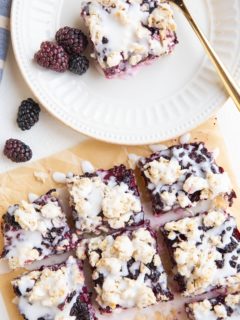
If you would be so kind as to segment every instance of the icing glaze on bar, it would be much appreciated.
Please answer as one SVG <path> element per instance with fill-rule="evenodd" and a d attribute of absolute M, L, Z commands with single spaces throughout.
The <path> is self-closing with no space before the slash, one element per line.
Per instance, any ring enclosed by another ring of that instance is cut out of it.
<path fill-rule="evenodd" d="M 122 165 L 109 170 L 99 170 L 92 174 L 87 173 L 87 174 L 80 176 L 75 176 L 72 178 L 68 179 L 68 188 L 70 195 L 70 202 L 73 209 L 73 213 L 78 234 L 87 233 L 94 233 L 99 234 L 101 231 L 116 230 L 126 227 L 126 226 L 137 225 L 143 222 L 143 213 L 139 195 L 135 179 L 132 170 L 128 170 L 125 166 Z"/>
<path fill-rule="evenodd" d="M 55 190 L 51 190 L 51 191 L 30 203 L 22 201 L 20 205 L 16 205 L 9 208 L 8 212 L 4 216 L 2 225 L 4 236 L 4 249 L 2 255 L 4 258 L 8 259 L 10 268 L 14 269 L 25 265 L 37 260 L 41 260 L 50 255 L 55 254 L 63 253 L 69 250 L 72 246 L 72 241 L 69 226 L 68 228 L 66 217 L 59 204 Z"/>
<path fill-rule="evenodd" d="M 93 55 L 100 67 L 104 72 L 106 77 L 110 78 L 121 73 L 128 73 L 131 68 L 147 60 L 151 60 L 164 54 L 170 53 L 177 42 L 175 33 L 176 29 L 176 25 L 173 18 L 173 13 L 171 8 L 167 1 L 158 0 L 154 1 L 146 0 L 142 1 L 134 0 L 127 1 L 123 0 L 92 0 L 83 2 L 82 9 L 82 15 L 90 34 L 94 49 Z"/>
<path fill-rule="evenodd" d="M 20 312 L 26 320 L 34 320 L 38 319 L 51 320 L 69 320 L 86 319 L 93 320 L 95 319 L 88 294 L 84 282 L 84 276 L 82 270 L 82 266 L 73 257 L 69 257 L 65 264 L 57 265 L 46 267 L 41 270 L 34 271 L 27 273 L 16 279 L 12 283 L 15 292 L 17 296 L 17 304 Z"/>
<path fill-rule="evenodd" d="M 99 237 L 84 241 L 79 246 L 77 250 L 77 254 L 80 259 L 85 258 L 85 254 L 87 254 L 90 264 L 93 269 L 92 277 L 97 295 L 97 301 L 103 312 L 111 312 L 117 308 L 121 308 L 126 309 L 134 307 L 143 308 L 154 304 L 158 301 L 167 301 L 173 298 L 167 287 L 167 277 L 162 265 L 158 252 L 155 235 L 152 230 L 147 227 L 141 227 L 132 231 L 125 231 L 103 237 Z"/>
<path fill-rule="evenodd" d="M 220 287 L 232 286 L 240 283 L 240 235 L 237 229 L 235 218 L 224 212 L 214 210 L 194 217 L 190 217 L 167 223 L 162 229 L 164 235 L 173 261 L 175 266 L 174 271 L 176 280 L 178 281 L 181 292 L 186 296 L 192 296 L 201 294 L 213 289 Z"/>
<path fill-rule="evenodd" d="M 203 143 L 194 143 L 190 144 L 177 145 L 153 154 L 149 157 L 140 159 L 139 165 L 152 199 L 154 213 L 159 214 L 180 208 L 191 208 L 205 201 L 210 200 L 215 207 L 220 207 L 224 208 L 232 204 L 233 200 L 236 196 L 232 188 L 228 174 L 220 167 L 216 164 L 213 155 L 208 151 Z"/>
<path fill-rule="evenodd" d="M 240 293 L 236 293 L 234 294 L 230 294 L 226 296 L 219 296 L 215 298 L 211 299 L 206 299 L 202 301 L 194 302 L 186 305 L 186 311 L 190 320 L 202 320 L 203 318 L 209 320 L 217 320 L 221 319 L 232 320 L 240 320 Z"/>

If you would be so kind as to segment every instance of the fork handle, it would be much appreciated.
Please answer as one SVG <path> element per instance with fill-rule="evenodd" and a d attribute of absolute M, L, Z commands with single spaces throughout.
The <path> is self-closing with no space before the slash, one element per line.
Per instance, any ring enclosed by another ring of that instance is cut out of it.
<path fill-rule="evenodd" d="M 179 1 L 178 5 L 182 10 L 185 16 L 189 22 L 193 29 L 196 34 L 200 40 L 204 48 L 210 59 L 215 67 L 218 74 L 221 79 L 224 86 L 226 90 L 235 103 L 239 111 L 240 111 L 240 90 L 236 82 L 223 64 L 207 39 L 202 32 L 190 13 L 183 0 Z"/>

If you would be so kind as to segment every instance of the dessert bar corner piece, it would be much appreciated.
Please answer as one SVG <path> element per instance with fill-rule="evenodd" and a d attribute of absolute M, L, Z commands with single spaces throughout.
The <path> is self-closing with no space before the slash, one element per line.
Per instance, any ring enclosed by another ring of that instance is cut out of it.
<path fill-rule="evenodd" d="M 83 272 L 81 263 L 72 257 L 69 257 L 66 263 L 41 268 L 40 270 L 32 271 L 24 274 L 12 282 L 14 291 L 17 297 L 15 300 L 21 314 L 25 320 L 34 320 L 38 319 L 45 320 L 96 320 L 90 300 L 89 294 L 85 285 Z"/>
<path fill-rule="evenodd" d="M 100 306 L 100 310 L 104 313 L 112 313 L 116 308 L 126 309 L 135 307 L 144 308 L 154 304 L 158 301 L 167 301 L 173 298 L 167 286 L 167 276 L 163 268 L 158 251 L 156 239 L 154 232 L 147 226 L 143 226 L 133 230 L 127 230 L 110 235 L 93 238 L 89 240 L 83 240 L 83 244 L 79 244 L 77 254 L 80 259 L 84 259 L 86 254 L 88 258 L 93 271 L 92 276 L 94 286 L 97 296 L 96 300 Z"/>
<path fill-rule="evenodd" d="M 135 178 L 132 169 L 127 169 L 124 165 L 120 165 L 108 170 L 99 170 L 92 174 L 87 173 L 81 176 L 75 176 L 72 178 L 68 179 L 68 188 L 70 195 L 70 203 L 73 210 L 73 215 L 75 220 L 76 232 L 80 235 L 84 233 L 90 233 L 99 234 L 103 231 L 105 232 L 117 230 L 124 228 L 127 226 L 134 226 L 142 224 L 144 219 L 143 211 Z"/>
<path fill-rule="evenodd" d="M 205 319 L 210 320 L 229 319 L 236 320 L 240 319 L 240 293 L 233 293 L 235 294 L 230 294 L 223 296 L 219 296 L 211 299 L 207 299 L 186 304 L 186 312 L 190 320 L 200 320 Z"/>
<path fill-rule="evenodd" d="M 186 296 L 194 296 L 220 288 L 230 287 L 240 284 L 240 234 L 237 228 L 235 218 L 223 211 L 208 211 L 194 217 L 190 217 L 166 223 L 161 229 L 165 238 L 174 267 L 175 280 L 178 282 L 180 291 Z"/>
<path fill-rule="evenodd" d="M 10 268 L 13 269 L 24 266 L 35 261 L 43 259 L 54 254 L 60 254 L 70 250 L 72 246 L 73 238 L 70 232 L 64 212 L 62 210 L 58 200 L 56 190 L 50 190 L 50 191 L 36 200 L 32 204 L 22 200 L 21 204 L 10 207 L 5 215 L 3 216 L 2 227 L 4 238 L 4 245 L 2 257 L 8 260 Z"/>
<path fill-rule="evenodd" d="M 156 215 L 181 208 L 191 208 L 201 204 L 202 202 L 211 201 L 215 207 L 219 207 L 226 208 L 231 205 L 236 195 L 232 188 L 228 174 L 222 168 L 217 165 L 211 152 L 209 152 L 203 143 L 193 143 L 176 145 L 169 148 L 153 154 L 149 158 L 140 158 L 139 165 L 140 168 L 150 194 L 152 202 L 153 210 Z"/>
<path fill-rule="evenodd" d="M 123 74 L 130 73 L 132 69 L 155 59 L 162 55 L 171 53 L 177 43 L 176 30 L 176 25 L 173 16 L 173 12 L 168 2 L 164 0 L 158 0 L 154 1 L 146 0 L 141 1 L 135 0 L 92 0 L 83 2 L 82 11 L 82 15 L 89 32 L 94 51 L 93 56 L 97 62 L 98 66 L 107 78 L 115 77 Z"/>

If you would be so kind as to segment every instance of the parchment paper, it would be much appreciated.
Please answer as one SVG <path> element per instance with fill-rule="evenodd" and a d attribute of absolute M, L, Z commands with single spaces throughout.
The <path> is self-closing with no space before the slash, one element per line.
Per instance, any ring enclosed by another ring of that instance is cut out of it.
<path fill-rule="evenodd" d="M 146 156 L 152 153 L 148 146 L 140 146 L 134 147 L 114 145 L 94 140 L 88 140 L 71 149 L 63 151 L 50 157 L 26 165 L 0 175 L 0 218 L 5 212 L 9 205 L 17 203 L 23 199 L 27 199 L 30 192 L 40 195 L 46 192 L 53 187 L 57 188 L 61 187 L 52 180 L 52 173 L 58 171 L 66 173 L 68 172 L 81 173 L 81 168 L 80 164 L 81 160 L 88 160 L 97 168 L 109 168 L 117 164 L 128 163 L 128 153 L 133 153 Z M 99 319 L 126 320 L 176 320 L 185 320 L 186 317 L 182 311 L 182 300 L 177 296 L 174 302 L 164 303 L 160 303 L 153 307 L 148 308 L 142 311 L 132 310 L 109 316 L 100 316 Z M 198 141 L 204 141 L 210 150 L 219 148 L 220 154 L 217 160 L 218 164 L 224 167 L 229 174 L 231 178 L 235 191 L 239 194 L 235 179 L 229 161 L 223 139 L 218 126 L 216 118 L 212 118 L 207 122 L 191 132 L 191 142 Z M 5 304 L 9 319 L 14 320 L 22 319 L 17 310 L 17 308 L 12 302 L 14 295 L 10 282 L 15 277 L 23 272 L 23 270 L 14 271 L 9 273 L 5 262 L 0 262 L 0 290 Z M 34 177 L 34 171 L 39 171 L 48 173 L 48 177 L 44 184 L 38 181 Z M 240 226 L 240 216 L 239 214 L 240 202 L 237 198 L 231 211 L 237 218 Z M 142 196 L 142 201 L 147 202 L 148 198 L 138 173 L 138 178 L 140 182 L 140 188 Z M 180 142 L 176 139 L 165 142 L 161 142 L 161 144 L 171 145 Z M 2 249 L 2 234 L 0 245 Z M 0 315 L 0 320 L 6 320 L 1 317 Z"/>

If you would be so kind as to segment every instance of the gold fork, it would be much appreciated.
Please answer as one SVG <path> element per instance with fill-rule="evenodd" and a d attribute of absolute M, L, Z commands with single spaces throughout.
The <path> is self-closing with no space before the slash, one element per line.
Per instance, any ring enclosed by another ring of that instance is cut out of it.
<path fill-rule="evenodd" d="M 237 84 L 222 62 L 221 61 L 209 42 L 202 32 L 190 13 L 184 2 L 184 0 L 169 0 L 173 3 L 179 7 L 182 11 L 185 17 L 186 17 L 194 31 L 198 37 L 210 59 L 215 67 L 216 70 L 218 74 L 221 79 L 224 86 L 226 90 L 235 103 L 239 111 L 240 111 L 240 90 Z"/>

